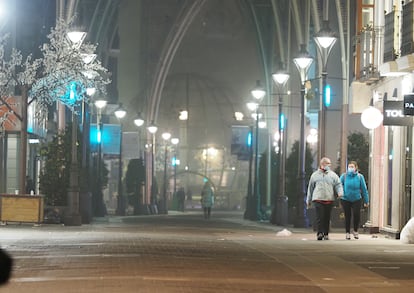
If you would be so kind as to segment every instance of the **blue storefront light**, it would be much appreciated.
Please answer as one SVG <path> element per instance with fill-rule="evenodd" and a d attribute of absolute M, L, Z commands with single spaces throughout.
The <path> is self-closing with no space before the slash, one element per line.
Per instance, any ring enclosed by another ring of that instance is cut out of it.
<path fill-rule="evenodd" d="M 331 104 L 331 88 L 329 84 L 327 84 L 325 88 L 325 98 L 324 103 L 326 107 L 329 107 Z"/>
<path fill-rule="evenodd" d="M 284 130 L 286 125 L 284 124 L 286 124 L 285 121 L 285 115 L 282 113 L 281 112 L 280 119 L 280 129 L 283 130 Z"/>
<path fill-rule="evenodd" d="M 247 139 L 247 144 L 250 148 L 252 145 L 252 133 L 251 130 L 248 134 Z"/>

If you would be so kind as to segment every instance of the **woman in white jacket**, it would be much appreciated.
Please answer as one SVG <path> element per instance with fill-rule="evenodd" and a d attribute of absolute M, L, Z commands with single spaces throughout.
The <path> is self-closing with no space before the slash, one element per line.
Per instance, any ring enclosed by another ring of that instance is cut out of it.
<path fill-rule="evenodd" d="M 204 185 L 201 194 L 201 204 L 204 212 L 204 216 L 206 219 L 210 219 L 211 209 L 214 203 L 214 194 L 213 189 L 210 183 L 210 182 L 207 181 Z"/>
<path fill-rule="evenodd" d="M 340 197 L 343 195 L 343 190 L 341 182 L 337 174 L 330 170 L 331 162 L 329 158 L 325 157 L 321 159 L 319 167 L 311 176 L 308 186 L 307 198 L 306 202 L 309 209 L 313 205 L 315 208 L 317 231 L 317 240 L 329 240 L 329 232 L 331 212 L 335 199 L 335 193 Z"/>

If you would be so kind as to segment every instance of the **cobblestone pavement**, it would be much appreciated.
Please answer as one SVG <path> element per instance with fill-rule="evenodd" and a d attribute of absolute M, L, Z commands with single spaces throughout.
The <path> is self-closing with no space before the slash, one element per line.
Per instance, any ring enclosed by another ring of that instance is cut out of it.
<path fill-rule="evenodd" d="M 26 224 L 11 224 L 0 227 L 0 246 L 13 256 L 15 262 L 12 279 L 6 286 L 0 287 L 0 292 L 26 293 L 51 292 L 227 292 L 413 292 L 414 282 L 414 246 L 401 244 L 398 240 L 388 239 L 383 236 L 361 235 L 359 240 L 346 240 L 342 231 L 333 231 L 328 241 L 318 241 L 310 229 L 287 229 L 294 233 L 288 237 L 276 234 L 284 228 L 264 223 L 257 223 L 243 220 L 240 212 L 214 212 L 210 220 L 203 219 L 199 210 L 166 215 L 127 217 L 113 217 L 96 220 L 93 224 L 76 227 L 67 227 L 59 225 L 42 225 L 38 227 Z"/>

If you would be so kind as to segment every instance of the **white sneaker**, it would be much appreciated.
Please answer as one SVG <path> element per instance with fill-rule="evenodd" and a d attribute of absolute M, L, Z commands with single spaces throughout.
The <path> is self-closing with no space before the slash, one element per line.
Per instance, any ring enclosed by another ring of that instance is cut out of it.
<path fill-rule="evenodd" d="M 359 237 L 358 232 L 354 231 L 353 234 L 353 235 L 355 239 L 359 239 Z"/>
<path fill-rule="evenodd" d="M 348 240 L 352 239 L 350 237 L 350 233 L 346 233 L 346 239 Z"/>

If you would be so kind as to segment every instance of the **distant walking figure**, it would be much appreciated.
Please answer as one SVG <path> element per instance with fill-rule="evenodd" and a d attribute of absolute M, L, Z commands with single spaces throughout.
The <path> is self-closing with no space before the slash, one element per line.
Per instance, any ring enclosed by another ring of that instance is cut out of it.
<path fill-rule="evenodd" d="M 210 183 L 210 182 L 207 181 L 204 185 L 201 194 L 201 203 L 204 213 L 204 217 L 205 219 L 209 219 L 211 214 L 211 209 L 214 204 L 214 194 L 213 189 Z"/>
<path fill-rule="evenodd" d="M 178 191 L 177 192 L 178 206 L 178 210 L 183 212 L 184 211 L 185 201 L 185 191 L 183 187 L 180 187 Z"/>

